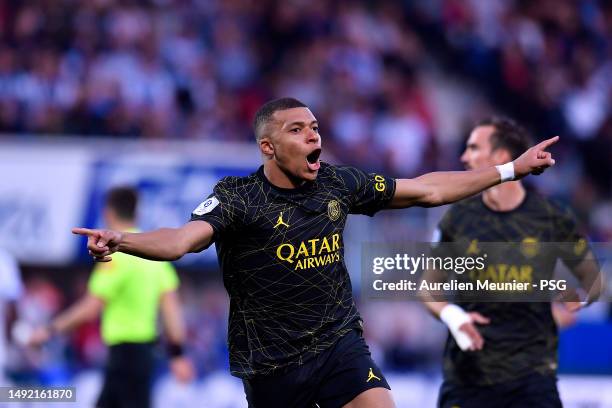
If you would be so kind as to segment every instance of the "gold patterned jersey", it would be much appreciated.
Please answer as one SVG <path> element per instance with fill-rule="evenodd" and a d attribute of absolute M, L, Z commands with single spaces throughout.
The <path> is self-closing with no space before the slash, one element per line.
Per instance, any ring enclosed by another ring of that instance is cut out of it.
<path fill-rule="evenodd" d="M 497 251 L 487 252 L 486 268 L 465 274 L 464 279 L 476 281 L 510 282 L 514 281 L 531 284 L 543 279 L 551 279 L 558 259 L 571 268 L 581 261 L 590 249 L 584 237 L 578 231 L 575 220 L 569 211 L 529 190 L 524 200 L 518 208 L 507 212 L 499 212 L 489 209 L 484 203 L 481 196 L 476 196 L 453 205 L 443 218 L 439 226 L 442 242 L 453 242 L 462 254 L 481 255 L 489 243 L 497 243 L 488 247 L 496 247 Z M 536 372 L 547 375 L 555 375 L 557 366 L 557 329 L 552 315 L 550 302 L 459 302 L 466 311 L 476 311 L 491 320 L 490 324 L 477 326 L 485 341 L 484 348 L 476 352 L 462 352 L 451 335 L 447 340 L 444 358 L 444 375 L 446 380 L 469 385 L 487 385 L 505 382 Z"/>
<path fill-rule="evenodd" d="M 350 330 L 362 324 L 353 299 L 350 278 L 344 262 L 343 232 L 348 214 L 372 214 L 387 206 L 395 191 L 395 180 L 376 174 L 367 174 L 355 168 L 334 166 L 323 162 L 316 180 L 295 189 L 281 189 L 269 183 L 263 172 L 263 166 L 248 177 L 227 177 L 218 182 L 213 192 L 192 214 L 191 220 L 203 220 L 211 224 L 224 283 L 230 297 L 230 310 L 228 334 L 230 357 L 230 369 L 233 375 L 244 378 L 281 372 L 290 366 L 302 363 L 328 347 Z"/>

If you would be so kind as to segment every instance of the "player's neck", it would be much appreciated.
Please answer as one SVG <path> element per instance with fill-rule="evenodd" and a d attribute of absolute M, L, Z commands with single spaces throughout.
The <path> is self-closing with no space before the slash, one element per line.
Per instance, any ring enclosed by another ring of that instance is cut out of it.
<path fill-rule="evenodd" d="M 264 174 L 267 180 L 273 185 L 280 188 L 287 189 L 292 189 L 297 188 L 304 184 L 304 180 L 299 179 L 292 177 L 284 171 L 272 160 L 264 161 Z"/>
<path fill-rule="evenodd" d="M 489 208 L 494 211 L 504 212 L 511 211 L 519 207 L 525 198 L 526 194 L 525 189 L 520 181 L 516 181 L 512 182 L 507 182 L 487 189 L 483 194 L 483 203 Z"/>

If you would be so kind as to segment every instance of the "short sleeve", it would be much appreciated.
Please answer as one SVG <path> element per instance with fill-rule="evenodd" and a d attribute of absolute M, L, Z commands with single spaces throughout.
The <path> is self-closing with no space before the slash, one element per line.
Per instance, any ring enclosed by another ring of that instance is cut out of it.
<path fill-rule="evenodd" d="M 590 251 L 590 246 L 586 236 L 580 230 L 574 214 L 567 208 L 557 208 L 556 224 L 557 238 L 559 253 L 559 257 L 567 267 L 572 268 L 578 265 Z"/>
<path fill-rule="evenodd" d="M 213 241 L 233 226 L 240 219 L 240 215 L 244 210 L 244 201 L 237 191 L 228 183 L 223 179 L 215 186 L 211 195 L 210 195 L 194 209 L 191 215 L 191 221 L 205 221 L 212 225 L 214 232 Z"/>
<path fill-rule="evenodd" d="M 106 301 L 107 301 L 115 297 L 120 290 L 124 276 L 118 263 L 121 262 L 122 254 L 116 254 L 113 255 L 113 260 L 105 263 L 97 263 L 88 282 L 88 289 L 90 293 Z"/>
<path fill-rule="evenodd" d="M 449 252 L 452 246 L 448 244 L 454 241 L 452 230 L 452 207 L 451 210 L 447 211 L 433 232 L 431 238 L 432 256 L 444 256 L 451 255 Z M 442 243 L 448 243 L 445 245 L 439 245 Z"/>
<path fill-rule="evenodd" d="M 362 214 L 372 216 L 378 211 L 387 207 L 395 192 L 395 180 L 385 176 L 373 173 L 366 173 L 358 169 L 351 167 L 339 167 L 339 172 L 345 184 L 349 191 L 351 206 L 349 211 L 353 214 Z"/>
<path fill-rule="evenodd" d="M 179 284 L 179 280 L 178 276 L 174 267 L 171 263 L 167 262 L 159 262 L 160 274 L 160 289 L 161 293 L 178 289 Z"/>
<path fill-rule="evenodd" d="M 452 224 L 452 214 L 453 210 L 451 206 L 451 209 L 445 213 L 438 225 L 436 230 L 439 237 L 438 242 L 453 242 Z M 434 239 L 436 234 L 434 231 Z"/>

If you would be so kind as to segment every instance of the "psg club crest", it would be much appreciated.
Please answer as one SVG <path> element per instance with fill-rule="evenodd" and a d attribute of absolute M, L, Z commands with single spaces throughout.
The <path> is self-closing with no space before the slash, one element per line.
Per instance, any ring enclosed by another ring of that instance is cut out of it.
<path fill-rule="evenodd" d="M 525 237 L 521 243 L 520 248 L 521 251 L 526 258 L 532 258 L 538 254 L 539 250 L 539 243 L 536 237 Z"/>

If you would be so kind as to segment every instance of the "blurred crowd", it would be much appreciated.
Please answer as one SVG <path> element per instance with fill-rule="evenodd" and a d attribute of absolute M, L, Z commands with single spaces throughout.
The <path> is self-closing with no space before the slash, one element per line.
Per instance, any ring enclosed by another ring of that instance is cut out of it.
<path fill-rule="evenodd" d="M 380 163 L 388 155 L 390 166 L 398 172 L 412 174 L 421 167 L 433 136 L 432 117 L 415 73 L 424 54 L 422 43 L 404 22 L 402 6 L 323 1 L 205 1 L 163 0 L 133 1 L 127 0 L 61 1 L 41 1 L 4 2 L 0 10 L 0 33 L 3 45 L 0 50 L 0 131 L 165 138 L 235 140 L 252 140 L 250 121 L 260 104 L 277 95 L 290 95 L 303 100 L 318 115 L 330 142 L 355 160 Z"/>
<path fill-rule="evenodd" d="M 274 96 L 289 95 L 304 100 L 320 119 L 327 146 L 342 161 L 404 177 L 439 168 L 458 167 L 457 155 L 471 123 L 498 110 L 518 118 L 541 137 L 557 134 L 564 136 L 561 151 L 566 164 L 565 184 L 552 193 L 572 201 L 583 219 L 597 215 L 597 240 L 612 238 L 612 205 L 608 201 L 600 211 L 592 209 L 611 193 L 612 155 L 611 75 L 612 9 L 608 2 L 593 0 L 429 0 L 335 2 L 328 0 L 255 1 L 247 0 L 26 0 L 0 2 L 0 132 L 120 136 L 138 138 L 251 140 L 250 122 L 257 107 Z M 435 105 L 423 80 L 434 66 L 443 66 L 446 76 L 462 76 L 465 82 L 488 97 L 482 102 L 461 101 L 469 107 L 469 113 L 451 134 L 441 138 L 439 124 L 450 109 Z"/>
<path fill-rule="evenodd" d="M 589 219 L 593 240 L 610 242 L 612 235 L 612 100 L 612 2 L 596 0 L 436 0 L 410 2 L 409 20 L 411 25 L 447 69 L 460 74 L 484 92 L 490 102 L 507 114 L 521 121 L 540 137 L 562 135 L 561 146 L 555 148 L 561 154 L 563 166 L 559 171 L 562 175 L 546 190 L 571 202 L 583 221 Z M 483 112 L 476 110 L 477 116 Z"/>

